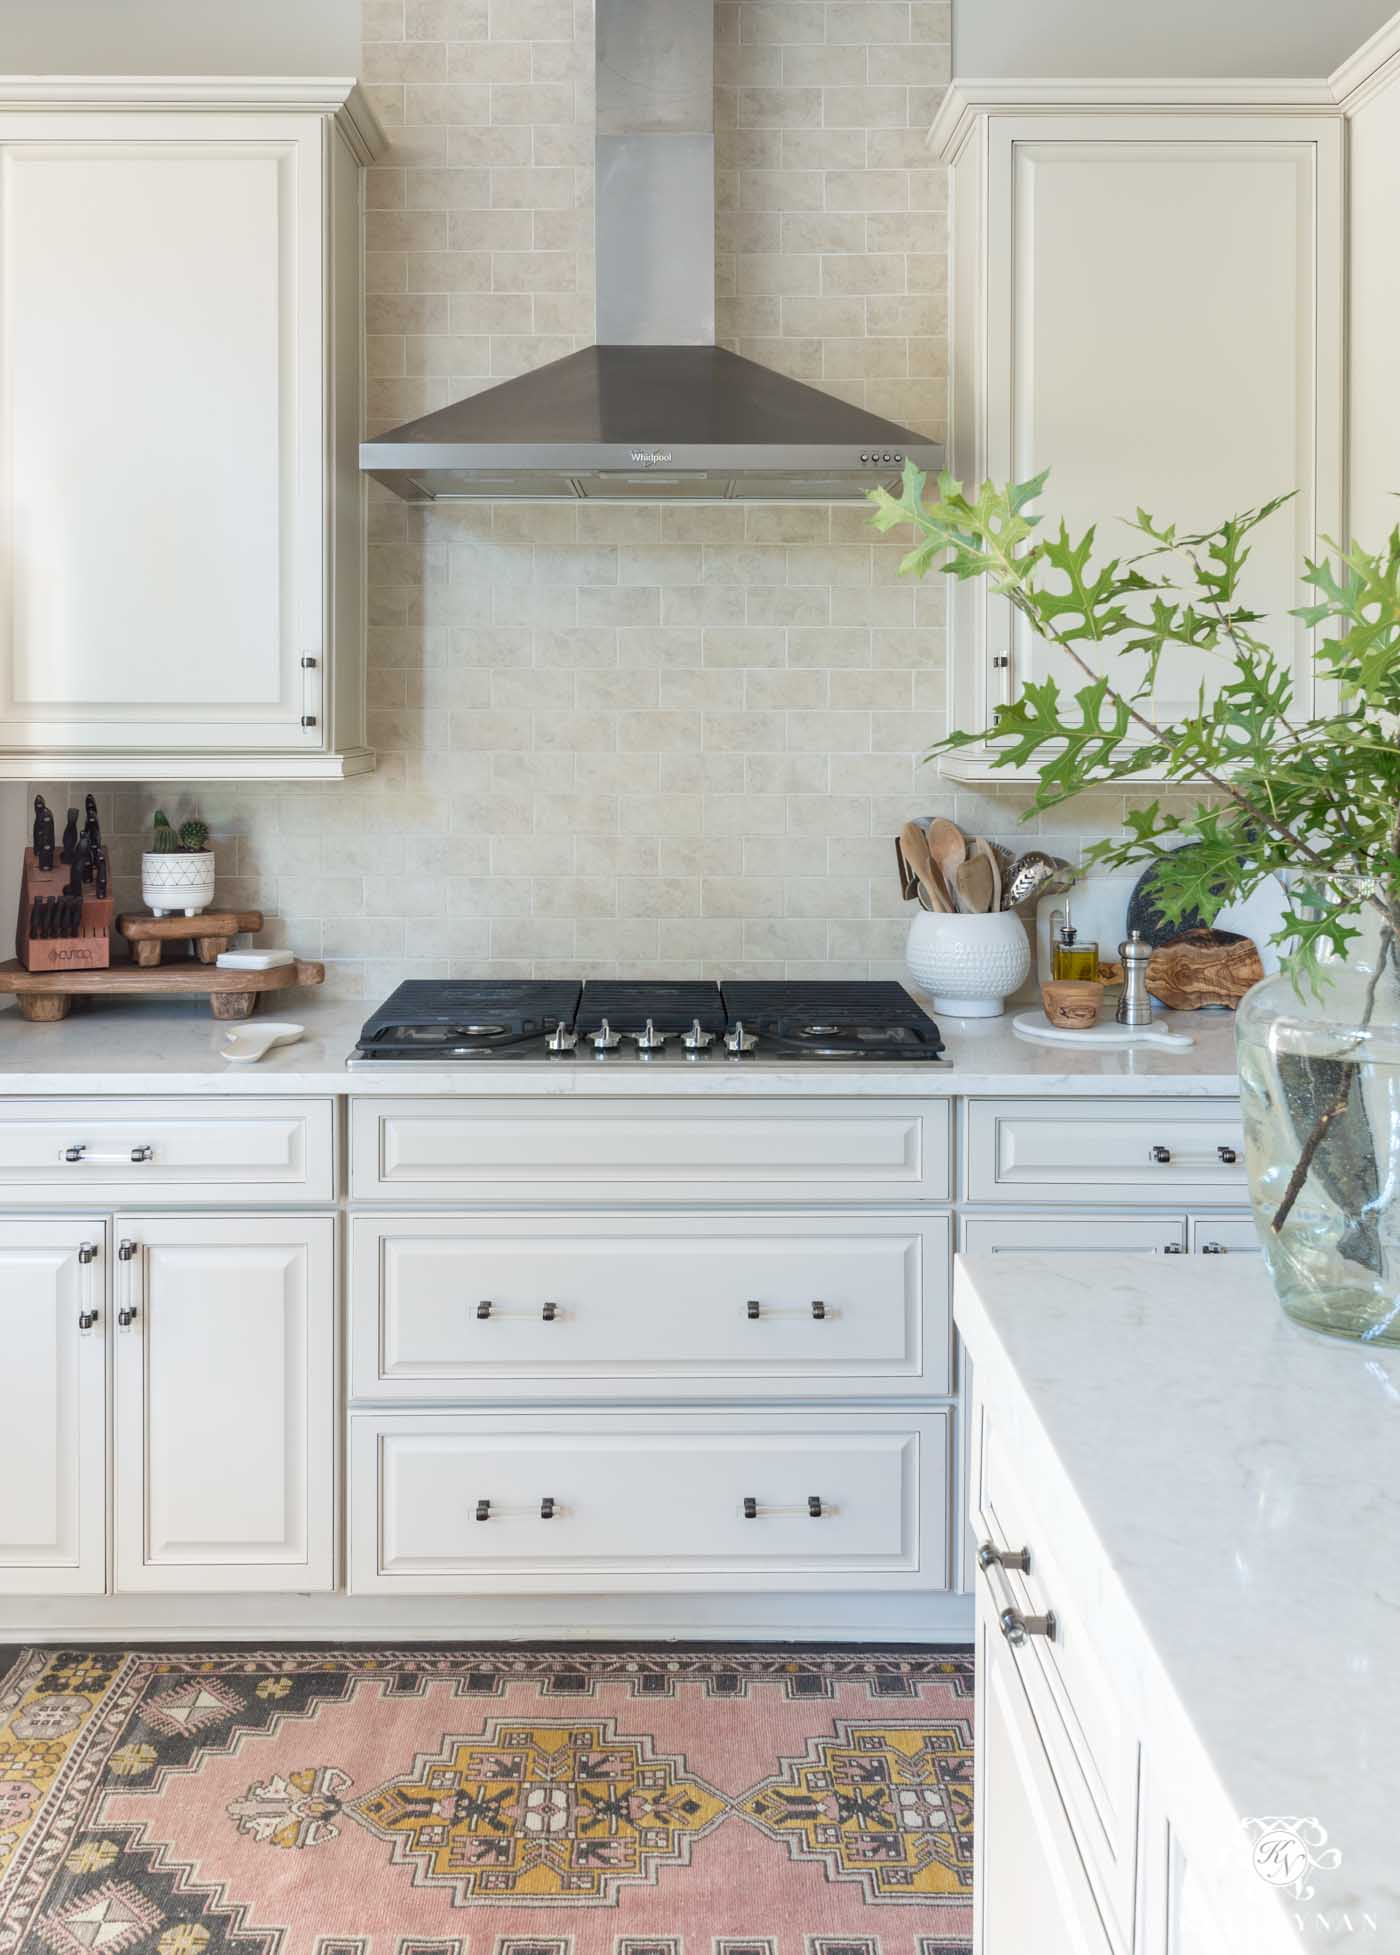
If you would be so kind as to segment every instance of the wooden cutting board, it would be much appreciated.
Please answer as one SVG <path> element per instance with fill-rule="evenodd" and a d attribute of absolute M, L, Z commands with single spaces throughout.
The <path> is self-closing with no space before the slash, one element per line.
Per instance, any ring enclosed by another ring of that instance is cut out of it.
<path fill-rule="evenodd" d="M 13 959 L 0 965 L 0 993 L 15 993 L 21 1014 L 32 1023 L 56 1022 L 67 1016 L 75 996 L 118 999 L 143 996 L 191 997 L 208 996 L 214 1018 L 233 1021 L 251 1016 L 262 994 L 301 985 L 318 986 L 324 981 L 324 964 L 306 959 L 262 971 L 232 970 L 192 962 L 147 968 L 123 963 L 104 970 L 31 973 Z"/>

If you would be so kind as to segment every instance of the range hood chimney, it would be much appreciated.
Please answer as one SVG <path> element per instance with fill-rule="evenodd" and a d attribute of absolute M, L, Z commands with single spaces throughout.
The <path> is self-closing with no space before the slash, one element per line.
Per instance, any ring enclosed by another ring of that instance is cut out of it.
<path fill-rule="evenodd" d="M 930 472 L 943 465 L 941 445 L 715 345 L 713 0 L 596 0 L 596 344 L 416 420 L 361 445 L 361 468 L 406 500 L 506 499 L 839 501 L 860 499 L 875 483 L 895 484 L 907 458 Z"/>

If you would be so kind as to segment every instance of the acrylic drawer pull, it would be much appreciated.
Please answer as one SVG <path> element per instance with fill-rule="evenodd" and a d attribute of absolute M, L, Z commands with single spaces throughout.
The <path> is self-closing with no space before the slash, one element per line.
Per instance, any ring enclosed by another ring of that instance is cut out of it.
<path fill-rule="evenodd" d="M 828 1319 L 828 1306 L 823 1300 L 813 1300 L 806 1310 L 798 1309 L 787 1310 L 770 1308 L 767 1313 L 769 1318 L 787 1316 L 810 1317 L 812 1321 L 823 1322 Z M 759 1300 L 751 1299 L 746 1302 L 745 1309 L 746 1320 L 752 1322 L 759 1321 L 764 1312 Z"/>
<path fill-rule="evenodd" d="M 534 1312 L 502 1310 L 491 1300 L 481 1300 L 475 1306 L 475 1315 L 478 1321 L 487 1321 L 497 1317 L 520 1315 L 532 1315 Z M 540 1314 L 543 1322 L 552 1323 L 560 1320 L 560 1310 L 556 1301 L 546 1301 L 542 1306 Z"/>
<path fill-rule="evenodd" d="M 804 1515 L 810 1518 L 821 1518 L 829 1510 L 820 1496 L 807 1496 L 805 1507 L 768 1507 L 763 1510 L 766 1516 L 783 1516 Z M 754 1496 L 743 1498 L 742 1507 L 743 1518 L 751 1520 L 759 1518 L 759 1504 Z"/>
<path fill-rule="evenodd" d="M 90 1152 L 86 1143 L 76 1143 L 62 1149 L 60 1160 L 67 1164 L 106 1165 L 122 1165 L 150 1163 L 154 1158 L 154 1146 L 147 1144 L 138 1145 L 124 1152 L 102 1153 Z"/>

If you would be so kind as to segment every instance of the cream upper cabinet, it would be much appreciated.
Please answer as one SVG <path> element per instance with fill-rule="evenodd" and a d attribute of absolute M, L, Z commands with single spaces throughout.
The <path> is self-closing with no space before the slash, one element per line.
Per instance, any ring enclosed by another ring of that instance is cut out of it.
<path fill-rule="evenodd" d="M 964 482 L 1025 480 L 1049 466 L 1052 476 L 1039 506 L 1048 524 L 1064 519 L 1073 535 L 1098 522 L 1098 556 L 1131 555 L 1143 539 L 1114 520 L 1145 506 L 1157 519 L 1199 529 L 1289 490 L 1296 499 L 1254 535 L 1242 594 L 1274 621 L 1273 646 L 1292 674 L 1301 711 L 1312 711 L 1311 633 L 1287 613 L 1304 599 L 1297 573 L 1343 525 L 1343 148 L 1340 112 L 1225 99 L 1181 100 L 1126 107 L 1113 101 L 1114 85 L 1047 85 L 1025 85 L 1019 101 L 990 100 L 993 84 L 953 89 L 933 139 L 951 163 L 953 389 L 949 467 Z M 1030 679 L 1077 691 L 1084 675 L 977 582 L 957 586 L 950 623 L 950 725 L 976 731 Z M 1178 714 L 1229 670 L 1220 658 L 1179 650 L 1161 663 L 1153 710 L 1162 719 Z M 989 778 L 989 753 L 971 748 L 944 758 L 944 771 L 962 778 Z M 1135 675 L 1115 660 L 1119 683 Z"/>
<path fill-rule="evenodd" d="M 71 767 L 113 778 L 327 777 L 365 769 L 361 568 L 362 490 L 355 458 L 360 416 L 361 165 L 373 151 L 374 130 L 342 84 L 0 84 L 0 519 L 0 778 L 62 777 Z M 219 98 L 191 108 L 195 87 Z"/>

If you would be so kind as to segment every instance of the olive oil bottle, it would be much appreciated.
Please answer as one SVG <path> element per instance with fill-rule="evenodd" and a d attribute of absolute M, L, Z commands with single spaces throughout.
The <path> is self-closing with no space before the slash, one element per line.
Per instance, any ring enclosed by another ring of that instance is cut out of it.
<path fill-rule="evenodd" d="M 1099 950 L 1096 942 L 1080 942 L 1072 924 L 1069 904 L 1067 900 L 1060 928 L 1052 943 L 1052 978 L 1056 981 L 1069 980 L 1096 981 L 1098 976 Z"/>

